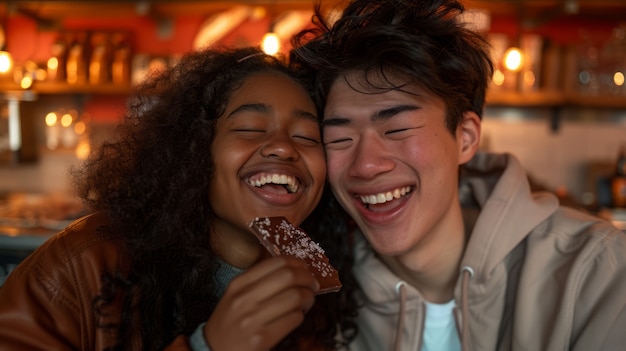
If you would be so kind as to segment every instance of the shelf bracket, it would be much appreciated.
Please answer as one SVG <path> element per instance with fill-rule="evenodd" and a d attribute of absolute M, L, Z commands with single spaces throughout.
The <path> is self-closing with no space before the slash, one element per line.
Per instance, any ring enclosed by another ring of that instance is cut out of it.
<path fill-rule="evenodd" d="M 555 106 L 551 108 L 550 125 L 550 131 L 554 134 L 555 134 L 559 131 L 561 122 L 560 109 L 559 107 Z"/>

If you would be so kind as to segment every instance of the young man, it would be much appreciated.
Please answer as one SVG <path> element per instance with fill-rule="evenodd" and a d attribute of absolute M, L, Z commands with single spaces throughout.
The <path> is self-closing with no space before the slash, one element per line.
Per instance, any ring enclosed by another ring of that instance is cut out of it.
<path fill-rule="evenodd" d="M 547 193 L 532 193 L 525 172 L 515 156 L 478 153 L 485 93 L 492 71 L 488 45 L 484 38 L 459 21 L 464 6 L 455 0 L 353 0 L 332 27 L 322 23 L 313 40 L 302 32 L 293 59 L 319 72 L 320 99 L 326 103 L 322 124 L 329 179 L 336 197 L 360 229 L 354 244 L 355 266 L 353 273 L 361 287 L 358 333 L 349 345 L 355 350 L 619 350 L 626 345 L 626 236 L 608 223 L 587 214 L 560 206 L 556 197 Z"/>

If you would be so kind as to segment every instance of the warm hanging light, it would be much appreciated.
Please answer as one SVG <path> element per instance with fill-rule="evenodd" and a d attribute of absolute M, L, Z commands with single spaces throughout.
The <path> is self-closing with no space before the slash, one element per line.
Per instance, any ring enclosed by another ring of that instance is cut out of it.
<path fill-rule="evenodd" d="M 7 51 L 0 51 L 0 74 L 4 74 L 9 72 L 12 70 L 13 66 L 13 60 L 11 54 Z"/>
<path fill-rule="evenodd" d="M 613 81 L 615 85 L 619 87 L 623 86 L 625 82 L 625 78 L 624 73 L 620 72 L 621 71 L 616 71 L 613 76 Z"/>
<path fill-rule="evenodd" d="M 519 48 L 515 47 L 511 47 L 505 51 L 503 56 L 504 64 L 505 68 L 511 71 L 516 72 L 522 70 L 524 57 L 522 52 Z"/>
<path fill-rule="evenodd" d="M 280 40 L 277 34 L 272 31 L 269 31 L 263 36 L 261 45 L 262 49 L 266 54 L 270 55 L 274 55 L 278 53 L 280 49 Z"/>
<path fill-rule="evenodd" d="M 4 28 L 6 27 L 6 19 L 3 19 L 3 23 L 0 26 L 0 74 L 4 74 L 10 72 L 13 67 L 13 60 L 11 55 L 6 49 L 6 36 Z"/>
<path fill-rule="evenodd" d="M 275 2 L 272 2 L 270 12 L 269 10 L 270 22 L 270 26 L 268 32 L 264 34 L 261 43 L 261 49 L 268 55 L 275 55 L 279 52 L 280 48 L 280 38 L 275 30 L 275 19 L 274 17 L 276 13 Z"/>

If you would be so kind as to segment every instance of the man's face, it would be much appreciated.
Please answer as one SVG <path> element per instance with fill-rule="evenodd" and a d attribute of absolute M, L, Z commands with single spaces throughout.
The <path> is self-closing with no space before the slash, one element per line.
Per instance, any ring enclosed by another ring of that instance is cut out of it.
<path fill-rule="evenodd" d="M 217 121 L 212 157 L 215 164 L 215 173 L 210 185 L 210 204 L 217 217 L 214 231 L 223 236 L 249 232 L 248 223 L 258 216 L 283 216 L 298 226 L 312 211 L 320 199 L 325 180 L 325 160 L 315 106 L 303 87 L 287 76 L 279 73 L 261 73 L 249 77 L 232 95 L 223 115 Z"/>
<path fill-rule="evenodd" d="M 446 126 L 446 112 L 443 100 L 429 92 L 410 84 L 403 87 L 403 91 L 394 90 L 383 92 L 361 85 L 353 72 L 338 79 L 331 88 L 324 113 L 323 126 L 323 137 L 327 154 L 328 177 L 336 197 L 358 225 L 375 250 L 383 255 L 402 255 L 410 252 L 437 233 L 443 234 L 452 227 L 448 220 L 460 221 L 460 206 L 458 200 L 458 168 L 460 164 L 469 160 L 474 153 L 466 150 L 468 135 L 464 121 L 453 136 Z M 470 128 L 480 128 L 471 122 Z"/>

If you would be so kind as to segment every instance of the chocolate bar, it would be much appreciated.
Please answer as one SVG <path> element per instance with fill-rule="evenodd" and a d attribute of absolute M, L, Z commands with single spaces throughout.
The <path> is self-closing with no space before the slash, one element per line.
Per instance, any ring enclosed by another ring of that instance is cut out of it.
<path fill-rule="evenodd" d="M 292 256 L 305 260 L 309 269 L 316 278 L 320 285 L 320 289 L 317 294 L 320 294 L 339 291 L 342 286 L 338 276 L 338 272 L 330 263 L 328 258 L 321 247 L 309 237 L 305 231 L 298 227 L 293 226 L 285 217 L 257 217 L 248 224 L 263 245 L 273 256 L 284 255 Z"/>

